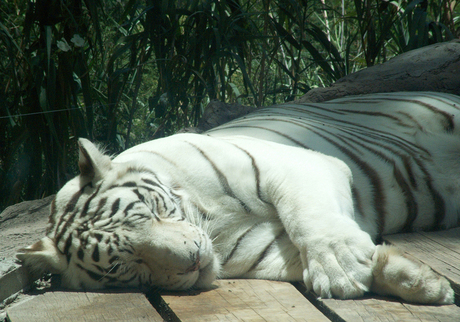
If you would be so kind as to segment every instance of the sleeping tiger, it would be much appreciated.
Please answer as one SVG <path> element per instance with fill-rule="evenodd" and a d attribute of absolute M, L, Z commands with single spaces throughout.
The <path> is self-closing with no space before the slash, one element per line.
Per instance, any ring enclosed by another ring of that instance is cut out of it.
<path fill-rule="evenodd" d="M 138 145 L 111 159 L 85 138 L 79 140 L 79 175 L 61 188 L 52 204 L 46 237 L 19 252 L 17 256 L 31 270 L 40 274 L 46 272 L 60 274 L 64 286 L 74 289 L 92 289 L 110 286 L 153 286 L 173 290 L 208 288 L 216 278 L 253 278 L 303 282 L 320 297 L 356 298 L 369 291 L 398 296 L 409 302 L 448 304 L 454 302 L 454 293 L 447 280 L 437 275 L 427 266 L 417 264 L 403 257 L 394 247 L 376 244 L 383 234 L 421 230 L 444 229 L 458 225 L 460 209 L 460 125 L 460 98 L 449 94 L 415 92 L 366 95 L 339 99 L 319 104 L 285 104 L 263 109 L 202 134 L 179 134 Z"/>

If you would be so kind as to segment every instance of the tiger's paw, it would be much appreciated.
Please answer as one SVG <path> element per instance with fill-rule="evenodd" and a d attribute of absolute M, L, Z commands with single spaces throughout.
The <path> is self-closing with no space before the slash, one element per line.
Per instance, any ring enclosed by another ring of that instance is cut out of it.
<path fill-rule="evenodd" d="M 416 263 L 403 256 L 401 252 L 395 247 L 384 245 L 376 246 L 376 250 L 372 259 L 374 265 L 373 270 L 374 280 L 372 286 L 372 291 L 382 295 L 393 295 L 401 297 L 404 300 L 409 302 L 427 304 L 454 304 L 454 292 L 447 279 L 437 274 L 427 265 Z"/>
<path fill-rule="evenodd" d="M 326 298 L 337 297 L 342 299 L 346 299 L 360 297 L 369 290 L 372 282 L 372 263 L 371 259 L 374 252 L 375 247 L 368 234 L 361 231 L 354 231 L 353 234 L 329 236 L 309 243 L 310 246 L 302 256 L 304 263 L 303 279 L 308 290 L 313 290 L 320 298 Z"/>

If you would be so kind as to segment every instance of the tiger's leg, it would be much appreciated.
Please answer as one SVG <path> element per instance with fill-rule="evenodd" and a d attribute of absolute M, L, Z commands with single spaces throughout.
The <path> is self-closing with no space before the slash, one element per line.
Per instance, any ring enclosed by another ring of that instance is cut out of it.
<path fill-rule="evenodd" d="M 376 248 L 369 234 L 362 230 L 354 218 L 353 202 L 351 190 L 351 171 L 344 163 L 336 159 L 321 155 L 305 152 L 301 167 L 297 167 L 295 173 L 285 171 L 282 177 L 270 178 L 271 185 L 276 187 L 271 194 L 279 216 L 292 242 L 299 250 L 303 268 L 303 279 L 308 289 L 314 290 L 317 295 L 323 298 L 338 297 L 343 299 L 360 297 L 370 289 L 372 281 L 372 257 Z M 304 155 L 299 153 L 299 157 Z"/>
<path fill-rule="evenodd" d="M 418 264 L 403 256 L 397 248 L 385 245 L 379 245 L 376 249 L 372 259 L 373 261 L 373 281 L 371 289 L 374 292 L 383 295 L 393 295 L 398 296 L 409 302 L 433 304 L 454 304 L 454 292 L 446 278 L 437 275 L 429 266 L 422 264 Z"/>
<path fill-rule="evenodd" d="M 314 290 L 316 294 L 324 298 L 334 296 L 342 298 L 352 298 L 362 296 L 364 292 L 371 291 L 381 295 L 390 295 L 399 297 L 408 302 L 428 304 L 454 304 L 454 292 L 447 279 L 437 274 L 427 265 L 417 263 L 403 256 L 397 248 L 385 245 L 370 246 L 370 240 L 366 241 L 368 235 L 361 231 L 355 231 L 355 238 L 351 239 L 349 235 L 343 234 L 329 238 L 329 242 L 311 240 L 306 249 L 306 253 L 301 254 L 304 265 L 304 281 L 308 288 Z M 353 231 L 352 226 L 348 226 L 349 231 Z"/>
<path fill-rule="evenodd" d="M 295 176 L 281 182 L 288 185 L 276 190 L 285 192 L 282 196 L 278 196 L 275 203 L 280 217 L 292 242 L 296 245 L 300 252 L 303 269 L 303 279 L 307 287 L 323 298 L 328 298 L 333 296 L 345 299 L 359 297 L 371 289 L 382 295 L 388 294 L 398 296 L 409 302 L 445 304 L 453 303 L 453 292 L 447 280 L 437 275 L 426 265 L 420 266 L 404 257 L 393 248 L 385 246 L 375 246 L 369 234 L 362 230 L 354 218 L 351 190 L 351 173 L 339 162 L 324 158 L 320 161 L 297 171 Z"/>

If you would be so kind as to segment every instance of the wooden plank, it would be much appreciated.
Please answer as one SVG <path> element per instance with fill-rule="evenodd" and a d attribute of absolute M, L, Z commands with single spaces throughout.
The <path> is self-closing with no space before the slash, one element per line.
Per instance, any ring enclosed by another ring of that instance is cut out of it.
<path fill-rule="evenodd" d="M 353 300 L 337 300 L 333 299 L 319 300 L 324 306 L 331 310 L 340 317 L 339 321 L 359 322 L 382 321 L 399 321 L 410 322 L 414 321 L 421 322 L 430 321 L 445 322 L 460 321 L 460 308 L 454 305 L 436 306 L 401 303 L 398 301 L 377 297 L 373 298 L 369 298 Z"/>
<path fill-rule="evenodd" d="M 58 322 L 71 321 L 163 321 L 158 312 L 154 309 L 146 298 L 144 294 L 140 293 L 114 292 L 73 292 L 58 291 L 54 292 L 47 292 L 37 296 L 27 301 L 11 307 L 7 309 L 7 316 L 11 322 L 48 321 L 54 321 Z"/>
<path fill-rule="evenodd" d="M 242 280 L 222 280 L 216 281 L 217 288 L 209 291 L 184 294 L 176 293 L 165 293 L 161 295 L 163 299 L 179 320 L 184 322 L 195 321 L 298 321 L 330 321 L 319 311 L 301 294 L 290 283 L 261 280 Z"/>
<path fill-rule="evenodd" d="M 460 293 L 460 228 L 441 231 L 427 233 L 423 232 L 404 234 L 391 235 L 383 237 L 385 241 L 396 246 L 411 256 L 430 266 L 435 271 L 449 279 L 456 293 L 457 300 Z"/>
<path fill-rule="evenodd" d="M 460 321 L 460 309 L 457 305 L 436 306 L 407 304 L 393 299 L 370 295 L 363 299 L 349 300 L 340 300 L 330 299 L 324 300 L 318 299 L 310 292 L 307 297 L 313 304 L 322 309 L 329 318 L 334 321 L 441 321 Z M 384 240 L 398 247 L 411 257 L 417 259 L 430 266 L 436 271 L 450 280 L 454 289 L 458 295 L 460 279 L 460 228 L 451 230 L 427 233 L 414 233 L 385 236 Z"/>
<path fill-rule="evenodd" d="M 13 266 L 11 270 L 5 273 L 0 273 L 0 303 L 12 295 L 22 290 L 28 286 L 31 282 L 25 270 L 22 266 L 18 267 Z"/>
<path fill-rule="evenodd" d="M 312 292 L 306 293 L 303 284 L 295 283 L 296 287 L 317 307 L 332 321 L 337 322 L 346 322 L 391 321 L 395 322 L 399 321 L 436 322 L 445 322 L 460 321 L 460 308 L 455 305 L 445 305 L 441 306 L 427 305 L 421 305 L 402 303 L 397 299 L 375 295 L 376 294 L 368 294 L 363 298 L 351 300 L 324 299 L 320 299 Z"/>

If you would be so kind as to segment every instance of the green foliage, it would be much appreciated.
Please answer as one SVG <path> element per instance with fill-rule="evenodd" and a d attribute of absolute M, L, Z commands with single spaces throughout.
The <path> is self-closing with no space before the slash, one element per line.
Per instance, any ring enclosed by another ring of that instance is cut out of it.
<path fill-rule="evenodd" d="M 313 87 L 326 86 L 349 73 L 382 62 L 402 52 L 459 36 L 458 8 L 455 1 L 309 0 L 194 0 L 190 1 L 144 0 L 27 0 L 0 2 L 0 105 L 0 126 L 3 130 L 0 139 L 0 208 L 24 199 L 38 198 L 56 191 L 71 177 L 76 174 L 76 138 L 86 137 L 103 143 L 112 154 L 148 139 L 171 134 L 183 127 L 197 124 L 207 103 L 212 99 L 261 106 L 295 99 Z"/>

